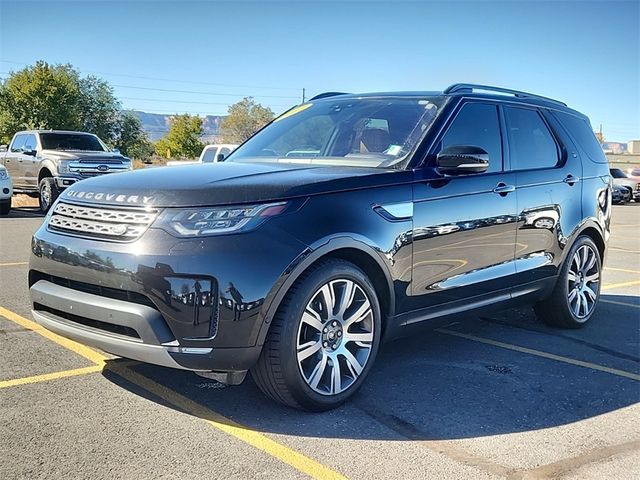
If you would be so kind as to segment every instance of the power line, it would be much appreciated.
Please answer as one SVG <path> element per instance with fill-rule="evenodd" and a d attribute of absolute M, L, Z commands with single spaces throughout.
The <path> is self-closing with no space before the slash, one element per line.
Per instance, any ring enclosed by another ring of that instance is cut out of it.
<path fill-rule="evenodd" d="M 215 105 L 226 106 L 230 105 L 228 103 L 220 102 L 214 102 L 192 101 L 174 100 L 158 99 L 135 97 L 126 97 L 120 96 L 119 99 L 130 100 L 148 101 L 169 103 L 190 104 Z M 272 106 L 275 106 L 288 108 L 292 106 L 291 104 L 272 104 Z"/>
<path fill-rule="evenodd" d="M 124 78 L 131 78 L 147 80 L 151 80 L 198 85 L 204 85 L 224 87 L 235 88 L 250 88 L 276 90 L 298 90 L 298 88 L 288 87 L 259 86 L 253 85 L 239 85 L 197 81 L 189 80 L 171 79 L 159 77 L 145 76 L 127 74 L 93 71 L 86 70 L 85 73 L 100 75 L 123 77 Z M 31 65 L 23 62 L 19 62 L 4 60 L 0 60 L 0 63 L 4 63 L 27 66 Z"/>
<path fill-rule="evenodd" d="M 121 88 L 127 88 L 140 90 L 155 91 L 173 93 L 185 93 L 202 95 L 217 96 L 235 97 L 248 96 L 262 98 L 270 98 L 293 99 L 297 99 L 297 96 L 289 96 L 267 95 L 246 95 L 238 94 L 220 93 L 197 91 L 185 90 L 169 89 L 165 89 L 150 87 L 143 87 L 126 85 L 112 84 L 110 86 Z"/>

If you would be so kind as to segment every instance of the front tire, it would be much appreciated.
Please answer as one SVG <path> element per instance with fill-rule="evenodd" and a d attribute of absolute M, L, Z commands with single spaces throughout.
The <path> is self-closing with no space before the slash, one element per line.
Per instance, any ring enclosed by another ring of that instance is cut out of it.
<path fill-rule="evenodd" d="M 367 276 L 355 265 L 340 259 L 328 259 L 312 267 L 297 280 L 286 295 L 272 322 L 267 339 L 257 365 L 250 371 L 255 383 L 271 399 L 294 408 L 316 411 L 325 411 L 339 406 L 356 392 L 366 377 L 377 354 L 381 332 L 381 313 L 376 291 Z"/>
<path fill-rule="evenodd" d="M 555 327 L 576 329 L 584 327 L 593 316 L 599 299 L 602 273 L 602 265 L 599 251 L 592 239 L 587 236 L 579 236 L 568 254 L 553 291 L 550 296 L 536 305 L 535 310 L 538 317 L 547 324 Z"/>
<path fill-rule="evenodd" d="M 57 186 L 54 179 L 51 177 L 45 177 L 40 181 L 39 186 L 39 204 L 41 213 L 46 214 L 59 195 L 60 191 Z"/>

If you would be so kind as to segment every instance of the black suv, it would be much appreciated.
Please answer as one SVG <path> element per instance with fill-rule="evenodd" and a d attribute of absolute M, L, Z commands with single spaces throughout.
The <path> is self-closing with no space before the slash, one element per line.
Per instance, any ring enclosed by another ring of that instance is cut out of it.
<path fill-rule="evenodd" d="M 611 212 L 611 186 L 607 162 L 585 116 L 557 101 L 523 92 L 458 83 L 441 92 L 322 94 L 286 112 L 243 144 L 222 163 L 148 169 L 84 180 L 64 191 L 33 238 L 29 280 L 35 320 L 52 331 L 119 356 L 207 374 L 230 383 L 239 383 L 249 369 L 257 385 L 271 398 L 290 406 L 317 411 L 334 407 L 355 393 L 374 362 L 380 341 L 407 334 L 415 325 L 436 325 L 460 313 L 531 303 L 542 320 L 558 327 L 579 328 L 590 320 L 597 304 Z"/>

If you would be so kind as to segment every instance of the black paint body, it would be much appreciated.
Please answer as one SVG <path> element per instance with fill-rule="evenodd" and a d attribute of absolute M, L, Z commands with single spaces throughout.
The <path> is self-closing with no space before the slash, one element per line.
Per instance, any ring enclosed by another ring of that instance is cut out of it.
<path fill-rule="evenodd" d="M 29 284 L 44 280 L 72 288 L 147 305 L 159 312 L 178 344 L 184 347 L 214 347 L 209 355 L 170 354 L 184 368 L 230 371 L 252 368 L 266 337 L 272 317 L 288 288 L 305 269 L 323 256 L 339 256 L 359 265 L 372 279 L 383 307 L 385 335 L 389 338 L 406 332 L 411 324 L 434 324 L 433 320 L 484 308 L 536 301 L 550 291 L 571 244 L 582 233 L 592 236 L 604 256 L 612 205 L 608 165 L 591 160 L 557 117 L 559 111 L 581 116 L 575 111 L 546 100 L 460 93 L 450 95 L 440 115 L 404 169 L 394 169 L 229 163 L 151 169 L 87 180 L 73 187 L 102 198 L 67 198 L 70 189 L 61 199 L 87 205 L 108 203 L 104 198 L 108 192 L 149 197 L 149 204 L 160 209 L 184 206 L 230 205 L 294 199 L 289 209 L 249 232 L 190 239 L 178 238 L 152 225 L 136 242 L 117 243 L 63 235 L 48 228 L 46 220 L 33 239 Z M 434 166 L 439 140 L 463 104 L 470 102 L 497 104 L 500 113 L 505 105 L 525 106 L 540 111 L 555 136 L 561 159 L 558 167 L 512 172 L 508 143 L 502 122 L 504 167 L 502 172 L 445 177 Z M 376 205 L 413 204 L 413 218 L 391 219 L 379 214 Z M 493 192 L 499 184 L 516 186 L 510 194 Z M 171 299 L 171 285 L 182 294 Z"/>

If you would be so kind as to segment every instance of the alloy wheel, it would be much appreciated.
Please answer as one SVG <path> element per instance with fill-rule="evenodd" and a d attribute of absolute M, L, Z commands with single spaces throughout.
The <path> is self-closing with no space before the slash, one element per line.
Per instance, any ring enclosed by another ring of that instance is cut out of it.
<path fill-rule="evenodd" d="M 576 250 L 570 264 L 567 276 L 568 286 L 568 292 L 567 297 L 571 311 L 578 321 L 585 321 L 592 312 L 595 307 L 598 297 L 600 277 L 601 275 L 596 251 L 589 245 L 582 245 Z"/>
<path fill-rule="evenodd" d="M 323 395 L 337 395 L 351 387 L 360 376 L 368 362 L 373 345 L 375 324 L 370 300 L 362 288 L 350 279 L 335 279 L 321 286 L 312 296 L 306 307 L 299 324 L 297 336 L 297 359 L 299 369 L 307 385 L 316 392 Z"/>

